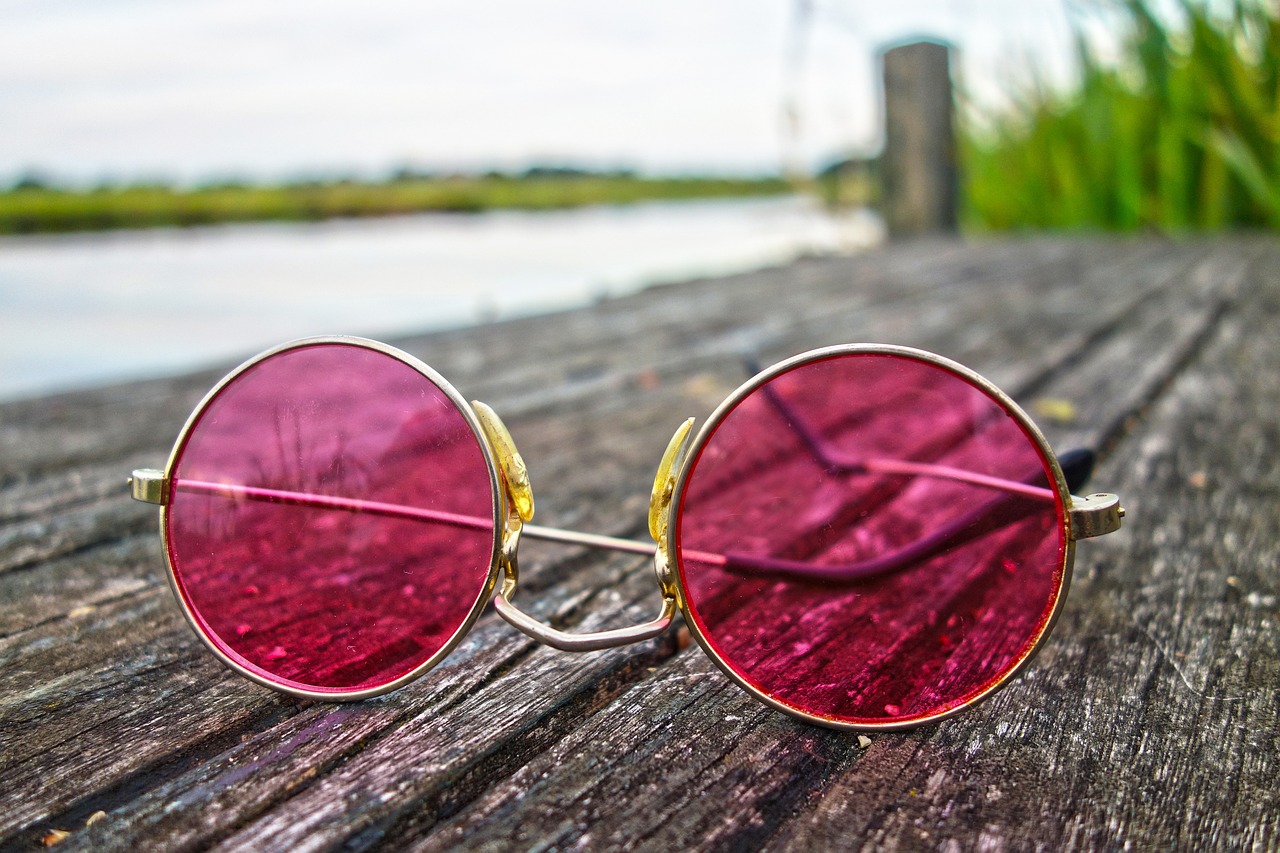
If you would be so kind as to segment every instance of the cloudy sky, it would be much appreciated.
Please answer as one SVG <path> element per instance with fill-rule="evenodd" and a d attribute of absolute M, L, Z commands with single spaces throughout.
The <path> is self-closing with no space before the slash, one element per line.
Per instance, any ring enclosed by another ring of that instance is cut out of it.
<path fill-rule="evenodd" d="M 878 119 L 875 49 L 886 42 L 924 33 L 950 39 L 961 48 L 958 72 L 966 86 L 986 99 L 1024 73 L 1030 56 L 1054 74 L 1068 67 L 1069 31 L 1063 0 L 651 0 L 539 0 L 362 0 L 358 3 L 270 0 L 0 0 L 0 183 L 32 170 L 71 180 L 261 178 L 356 172 L 376 175 L 401 164 L 433 168 L 518 167 L 534 162 L 571 162 L 659 171 L 773 172 L 785 164 L 814 165 L 844 152 L 876 147 Z M 797 103 L 798 133 L 784 131 L 784 104 Z"/>

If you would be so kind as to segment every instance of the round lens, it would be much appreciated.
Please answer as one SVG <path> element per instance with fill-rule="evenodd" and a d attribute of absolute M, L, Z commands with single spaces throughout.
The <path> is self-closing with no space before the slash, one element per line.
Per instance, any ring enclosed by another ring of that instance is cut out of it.
<path fill-rule="evenodd" d="M 1061 500 L 1050 463 L 1029 422 L 973 374 L 923 353 L 856 350 L 815 356 L 755 381 L 722 408 L 703 432 L 682 481 L 675 530 L 676 558 L 688 616 L 706 649 L 731 676 L 760 697 L 802 716 L 837 725 L 898 726 L 921 723 L 977 701 L 1005 680 L 1028 657 L 1047 630 L 1064 584 L 1069 552 Z"/>
<path fill-rule="evenodd" d="M 294 693 L 369 695 L 386 689 L 434 662 L 451 647 L 478 612 L 489 583 L 495 545 L 495 493 L 487 458 L 455 395 L 395 353 L 353 343 L 312 343 L 278 351 L 241 369 L 211 396 L 189 425 L 172 462 L 165 531 L 174 584 L 194 625 L 218 653 L 249 676 Z"/>

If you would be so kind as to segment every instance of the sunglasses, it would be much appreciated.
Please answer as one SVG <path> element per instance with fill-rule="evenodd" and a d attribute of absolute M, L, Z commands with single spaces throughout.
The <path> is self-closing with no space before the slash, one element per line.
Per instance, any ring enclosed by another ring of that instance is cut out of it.
<path fill-rule="evenodd" d="M 352 701 L 396 690 L 434 667 L 459 643 L 489 602 L 517 630 L 561 650 L 588 651 L 638 642 L 665 632 L 679 611 L 692 635 L 722 671 L 759 700 L 808 722 L 849 729 L 900 729 L 942 719 L 973 705 L 1009 682 L 1041 646 L 1062 608 L 1077 540 L 1117 530 L 1124 513 L 1115 495 L 1072 496 L 1090 475 L 1092 452 L 1054 455 L 1040 431 L 1007 395 L 968 369 L 936 355 L 905 347 L 857 344 L 810 351 L 758 372 L 719 406 L 695 436 L 692 417 L 679 426 L 659 464 L 650 501 L 647 542 L 537 526 L 527 470 L 508 431 L 491 408 L 465 399 L 431 367 L 396 348 L 357 337 L 292 341 L 236 368 L 205 397 L 183 427 L 164 470 L 139 469 L 131 477 L 133 498 L 160 505 L 160 528 L 171 584 L 187 620 L 217 657 L 255 682 L 294 696 Z M 521 537 L 645 555 L 653 557 L 662 611 L 648 624 L 576 635 L 544 625 L 515 606 Z"/>

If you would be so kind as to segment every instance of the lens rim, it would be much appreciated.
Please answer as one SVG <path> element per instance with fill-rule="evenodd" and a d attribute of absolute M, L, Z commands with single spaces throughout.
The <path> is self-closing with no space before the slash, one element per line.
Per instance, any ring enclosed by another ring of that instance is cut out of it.
<path fill-rule="evenodd" d="M 447 656 L 469 631 L 486 607 L 499 579 L 503 521 L 507 515 L 505 494 L 500 485 L 495 458 L 475 412 L 462 395 L 440 374 L 421 360 L 393 346 L 358 336 L 314 336 L 290 341 L 267 350 L 249 359 L 224 376 L 202 399 L 187 419 L 175 442 L 164 468 L 164 482 L 167 494 L 175 466 L 192 432 L 207 408 L 234 379 L 266 360 L 292 350 L 328 345 L 342 345 L 370 350 L 395 359 L 416 371 L 439 389 L 460 412 L 480 447 L 486 463 L 493 508 L 493 538 L 489 571 L 485 583 L 463 622 L 436 653 L 409 672 L 388 683 L 355 690 L 311 690 L 280 683 L 247 668 L 223 652 L 205 630 L 180 588 L 173 563 L 168 532 L 170 501 L 166 499 L 160 508 L 159 525 L 169 585 L 185 618 L 204 645 L 223 663 L 249 680 L 278 692 L 301 698 L 338 702 L 356 701 L 392 692 L 419 678 Z"/>
<path fill-rule="evenodd" d="M 835 345 L 808 351 L 776 363 L 742 384 L 715 409 L 699 430 L 682 461 L 676 480 L 668 513 L 665 559 L 672 570 L 679 606 L 691 635 L 721 671 L 761 703 L 808 723 L 846 731 L 901 731 L 944 720 L 970 709 L 1009 684 L 1039 653 L 1060 617 L 1070 584 L 1074 560 L 1075 543 L 1070 530 L 1070 496 L 1063 471 L 1044 434 L 1009 395 L 974 371 L 950 359 L 913 347 L 872 343 Z M 705 446 L 720 425 L 742 400 L 776 377 L 807 364 L 847 355 L 880 355 L 914 360 L 945 370 L 985 392 L 1015 419 L 1050 466 L 1052 485 L 1058 496 L 1059 530 L 1065 544 L 1059 582 L 1052 610 L 1024 655 L 984 691 L 962 704 L 941 712 L 883 723 L 842 720 L 818 715 L 777 699 L 746 680 L 720 655 L 700 627 L 691 610 L 680 553 L 680 515 L 688 480 Z"/>

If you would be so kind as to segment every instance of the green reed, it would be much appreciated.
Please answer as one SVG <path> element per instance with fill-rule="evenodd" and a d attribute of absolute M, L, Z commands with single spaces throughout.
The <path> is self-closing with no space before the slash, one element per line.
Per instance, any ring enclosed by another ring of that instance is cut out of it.
<path fill-rule="evenodd" d="M 1079 79 L 1075 87 L 1062 93 L 1034 83 L 1013 94 L 1013 108 L 984 121 L 969 104 L 960 137 L 965 191 L 965 221 L 972 226 L 991 228 L 1219 229 L 1233 227 L 1280 228 L 1280 12 L 1271 0 L 1236 0 L 1208 4 L 1179 0 L 1177 17 L 1158 17 L 1147 0 L 1122 0 L 1111 7 L 1122 33 L 1118 60 L 1102 58 L 1100 47 L 1078 32 Z"/>

